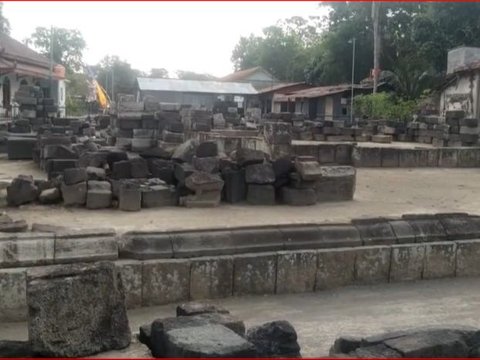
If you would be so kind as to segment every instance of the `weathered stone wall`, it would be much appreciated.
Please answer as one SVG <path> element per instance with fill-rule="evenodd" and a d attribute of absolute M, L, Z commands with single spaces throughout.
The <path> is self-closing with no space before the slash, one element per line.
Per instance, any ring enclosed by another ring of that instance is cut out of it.
<path fill-rule="evenodd" d="M 317 291 L 355 284 L 370 284 L 450 277 L 479 276 L 480 234 L 480 217 L 458 214 L 406 215 L 400 219 L 358 219 L 349 224 L 280 226 L 166 233 L 128 233 L 119 242 L 121 258 L 115 262 L 123 277 L 128 308 L 166 304 L 179 301 L 218 298 L 241 295 L 297 293 Z M 0 320 L 22 320 L 26 318 L 26 271 L 34 266 L 46 266 L 45 258 L 35 262 L 25 257 L 18 261 L 17 267 L 5 268 L 12 265 L 5 260 L 9 253 L 3 246 L 0 274 Z M 93 242 L 88 254 L 81 257 L 70 257 L 69 261 L 95 261 Z"/>

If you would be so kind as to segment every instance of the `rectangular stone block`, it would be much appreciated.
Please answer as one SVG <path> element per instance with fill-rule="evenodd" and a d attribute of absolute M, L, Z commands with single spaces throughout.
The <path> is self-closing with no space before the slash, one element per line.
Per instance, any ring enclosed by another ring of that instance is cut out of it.
<path fill-rule="evenodd" d="M 442 241 L 446 240 L 446 234 L 444 229 L 442 225 L 438 219 L 433 216 L 421 216 L 413 218 L 409 215 L 404 215 L 403 218 L 409 223 L 413 230 L 416 238 L 416 242 L 423 242 Z"/>
<path fill-rule="evenodd" d="M 71 230 L 58 232 L 56 235 L 55 246 L 55 263 L 89 262 L 103 260 L 114 260 L 118 259 L 118 246 L 116 240 L 116 234 L 114 230 L 106 229 L 92 229 L 90 230 L 83 230 L 75 231 Z"/>
<path fill-rule="evenodd" d="M 265 226 L 263 227 L 254 227 L 252 228 L 246 227 L 231 229 L 231 239 L 234 251 L 237 254 L 278 251 L 284 249 L 284 238 L 281 231 L 275 226 Z"/>
<path fill-rule="evenodd" d="M 390 224 L 384 219 L 355 219 L 351 221 L 354 224 L 358 231 L 362 240 L 363 245 L 380 245 L 395 244 L 397 241 L 397 239 Z"/>
<path fill-rule="evenodd" d="M 310 292 L 314 290 L 317 261 L 317 252 L 313 250 L 308 250 L 304 251 L 284 252 L 278 252 L 277 256 L 277 273 L 276 292 L 277 294 Z"/>
<path fill-rule="evenodd" d="M 38 139 L 34 138 L 18 137 L 19 138 L 11 137 L 7 138 L 7 154 L 9 160 L 23 160 L 32 159 L 33 154 L 33 150 Z"/>
<path fill-rule="evenodd" d="M 319 145 L 318 148 L 318 162 L 321 164 L 331 164 L 335 163 L 336 156 L 335 155 L 336 145 L 334 144 L 328 145 L 330 144 L 326 144 L 324 145 Z"/>
<path fill-rule="evenodd" d="M 354 282 L 354 271 L 356 250 L 353 248 L 339 248 L 337 249 L 329 249 L 319 250 L 317 254 L 318 258 L 315 289 L 316 291 L 340 287 L 349 285 Z"/>
<path fill-rule="evenodd" d="M 284 246 L 286 250 L 316 249 L 323 248 L 353 247 L 363 245 L 357 229 L 353 226 L 348 224 L 307 225 L 297 225 L 283 226 L 279 228 L 284 239 Z"/>
<path fill-rule="evenodd" d="M 143 266 L 141 261 L 133 260 L 116 260 L 115 264 L 122 278 L 125 295 L 125 300 L 127 309 L 137 308 L 142 306 L 142 268 Z"/>
<path fill-rule="evenodd" d="M 439 153 L 439 159 L 438 166 L 441 167 L 447 167 L 449 168 L 458 166 L 458 150 L 454 148 L 442 148 Z"/>
<path fill-rule="evenodd" d="M 224 298 L 232 295 L 233 283 L 233 257 L 227 256 L 222 256 L 220 257 L 202 258 L 192 259 L 191 263 L 190 284 L 190 299 L 195 300 L 205 299 Z"/>
<path fill-rule="evenodd" d="M 122 257 L 126 258 L 142 260 L 151 259 L 173 258 L 172 241 L 170 236 L 168 233 L 160 232 L 128 232 L 123 234 L 120 240 L 121 245 L 119 251 Z"/>
<path fill-rule="evenodd" d="M 253 205 L 275 205 L 275 188 L 271 185 L 266 185 L 248 184 L 247 193 L 247 202 Z"/>
<path fill-rule="evenodd" d="M 392 282 L 416 280 L 421 280 L 423 272 L 425 260 L 425 245 L 421 244 L 403 244 L 401 245 L 396 245 L 392 246 L 392 250 L 390 274 L 390 281 Z"/>
<path fill-rule="evenodd" d="M 366 247 L 357 248 L 355 264 L 355 282 L 362 284 L 373 284 L 377 283 L 388 282 L 389 278 L 391 247 L 389 246 L 366 246 Z"/>
<path fill-rule="evenodd" d="M 232 243 L 230 231 L 217 230 L 206 230 L 202 231 L 188 231 L 169 233 L 172 242 L 173 256 L 177 258 L 205 256 L 222 255 L 229 255 L 235 252 L 233 243 Z"/>
<path fill-rule="evenodd" d="M 14 234 L 0 233 L 0 268 L 5 267 L 14 267 L 51 264 L 54 260 L 54 235 L 49 233 L 16 233 Z"/>
<path fill-rule="evenodd" d="M 321 169 L 322 174 L 316 181 L 314 186 L 317 197 L 317 202 L 330 201 L 343 201 L 352 200 L 355 192 L 356 184 L 356 170 L 354 167 L 346 166 L 322 166 Z"/>
<path fill-rule="evenodd" d="M 353 145 L 349 144 L 337 144 L 335 148 L 335 163 L 341 165 L 352 165 L 352 155 Z"/>
<path fill-rule="evenodd" d="M 170 260 L 148 260 L 143 262 L 142 275 L 142 306 L 147 306 L 160 305 L 189 300 L 190 278 L 190 261 L 182 259 L 172 259 Z"/>
<path fill-rule="evenodd" d="M 276 253 L 261 253 L 259 254 L 248 254 L 236 256 L 234 258 L 233 289 L 233 296 L 275 294 L 275 289 L 277 266 L 277 257 Z"/>
<path fill-rule="evenodd" d="M 402 149 L 390 148 L 383 148 L 381 152 L 381 166 L 384 167 L 399 167 L 399 153 Z"/>
<path fill-rule="evenodd" d="M 23 321 L 27 319 L 26 288 L 26 273 L 25 268 L 16 268 L 12 269 L 0 269 L 0 321 Z"/>
<path fill-rule="evenodd" d="M 425 266 L 423 276 L 424 279 L 429 279 L 451 277 L 455 276 L 455 271 L 456 243 L 452 242 L 434 242 L 425 244 Z"/>
<path fill-rule="evenodd" d="M 357 146 L 353 148 L 352 158 L 353 160 L 353 165 L 356 167 L 381 167 L 381 148 L 377 147 L 361 147 Z"/>
<path fill-rule="evenodd" d="M 457 149 L 457 166 L 460 167 L 464 168 L 479 167 L 480 165 L 480 149 L 478 148 L 463 148 L 461 149 Z"/>
<path fill-rule="evenodd" d="M 462 240 L 460 241 L 456 241 L 456 271 L 455 275 L 459 277 L 480 276 L 480 240 Z"/>
<path fill-rule="evenodd" d="M 403 220 L 390 220 L 389 223 L 397 239 L 397 243 L 401 244 L 406 243 L 414 243 L 416 242 L 416 238 L 415 233 L 413 229 L 407 221 Z"/>

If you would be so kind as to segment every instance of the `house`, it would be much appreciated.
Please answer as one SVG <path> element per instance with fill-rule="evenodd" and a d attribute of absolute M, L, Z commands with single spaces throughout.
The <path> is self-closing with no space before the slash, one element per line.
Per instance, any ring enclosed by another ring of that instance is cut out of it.
<path fill-rule="evenodd" d="M 274 105 L 273 101 L 275 94 L 285 94 L 313 87 L 314 86 L 308 85 L 304 82 L 296 82 L 292 83 L 279 83 L 262 89 L 258 91 L 258 98 L 260 106 L 262 110 L 262 114 L 268 113 L 272 112 Z"/>
<path fill-rule="evenodd" d="M 44 96 L 54 98 L 59 110 L 60 116 L 65 116 L 65 69 L 60 65 L 54 65 L 52 72 L 49 59 L 42 55 L 34 51 L 27 46 L 21 43 L 5 34 L 0 34 L 0 114 L 4 116 L 9 116 L 14 115 L 15 109 L 14 96 L 20 85 L 33 85 L 38 86 L 43 89 Z"/>
<path fill-rule="evenodd" d="M 459 47 L 448 52 L 447 73 L 446 79 L 440 89 L 439 108 L 440 115 L 445 115 L 446 111 L 459 110 L 463 110 L 467 118 L 480 118 L 480 48 L 468 47 Z"/>
<path fill-rule="evenodd" d="M 350 114 L 352 88 L 352 84 L 343 84 L 328 86 L 312 87 L 301 90 L 274 94 L 273 99 L 272 112 L 287 112 L 304 113 L 309 119 L 334 120 L 349 120 Z M 370 93 L 373 87 L 354 84 L 353 86 L 354 96 L 365 93 Z"/>
<path fill-rule="evenodd" d="M 215 103 L 219 100 L 236 102 L 239 108 L 245 108 L 252 97 L 256 96 L 257 92 L 251 84 L 247 83 L 226 82 L 214 81 L 187 80 L 173 79 L 147 78 L 139 77 L 136 82 L 137 90 L 137 100 L 142 101 L 146 97 L 150 97 L 160 102 L 170 102 L 212 109 Z"/>
<path fill-rule="evenodd" d="M 219 81 L 226 82 L 232 82 L 249 83 L 257 90 L 273 86 L 281 82 L 278 79 L 266 70 L 259 66 L 235 72 L 224 77 L 219 79 Z"/>

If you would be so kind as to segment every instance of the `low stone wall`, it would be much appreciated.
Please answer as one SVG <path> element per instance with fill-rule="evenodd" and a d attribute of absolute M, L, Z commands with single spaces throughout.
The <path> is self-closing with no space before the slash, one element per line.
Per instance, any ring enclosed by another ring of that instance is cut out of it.
<path fill-rule="evenodd" d="M 427 279 L 455 277 L 480 276 L 480 240 L 449 241 L 378 246 L 346 247 L 331 249 L 267 252 L 229 256 L 199 257 L 184 259 L 128 260 L 119 260 L 115 261 L 122 275 L 126 292 L 127 308 L 168 304 L 175 302 L 191 300 L 223 298 L 231 296 L 298 293 L 318 291 L 350 285 L 372 284 Z M 26 320 L 26 273 L 30 268 L 0 269 L 0 320 L 5 321 Z"/>
<path fill-rule="evenodd" d="M 119 245 L 121 258 L 115 261 L 122 275 L 126 291 L 127 307 L 132 308 L 166 304 L 180 301 L 219 298 L 244 295 L 298 293 L 324 290 L 349 285 L 383 283 L 449 277 L 480 276 L 480 217 L 457 214 L 407 215 L 397 219 L 358 219 L 346 224 L 284 226 L 166 233 L 128 233 L 123 236 Z M 2 244 L 3 268 L 0 273 L 0 321 L 24 320 L 26 316 L 26 272 L 51 263 L 94 261 L 101 259 L 102 241 L 88 241 L 89 237 L 55 235 L 40 233 L 30 233 L 30 242 L 22 238 L 15 244 L 10 238 L 8 247 Z M 4 268 L 15 263 L 5 261 L 15 247 L 22 250 L 22 246 L 30 252 L 17 251 L 17 267 Z M 39 259 L 27 258 L 33 249 L 50 249 L 39 253 L 50 254 Z M 70 244 L 69 251 L 65 251 L 64 241 Z M 110 256 L 115 259 L 117 254 L 110 251 Z M 42 248 L 39 244 L 51 244 Z"/>
<path fill-rule="evenodd" d="M 322 164 L 329 164 L 352 165 L 356 167 L 382 167 L 391 168 L 400 167 L 404 168 L 413 167 L 472 168 L 480 167 L 480 147 L 436 148 L 414 148 L 376 147 L 358 146 L 353 143 L 310 143 L 293 143 L 292 148 L 293 154 L 300 156 L 306 155 L 315 157 Z"/>

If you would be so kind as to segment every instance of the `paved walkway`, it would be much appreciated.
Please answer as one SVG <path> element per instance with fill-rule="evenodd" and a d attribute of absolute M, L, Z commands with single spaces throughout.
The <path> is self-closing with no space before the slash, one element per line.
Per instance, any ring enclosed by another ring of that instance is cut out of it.
<path fill-rule="evenodd" d="M 401 329 L 419 326 L 440 325 L 467 325 L 480 327 L 480 319 L 477 312 L 480 307 L 480 279 L 461 279 L 460 278 L 369 286 L 346 287 L 338 290 L 294 295 L 258 296 L 225 299 L 215 301 L 227 308 L 235 315 L 245 320 L 247 327 L 274 320 L 283 319 L 290 321 L 297 330 L 303 357 L 326 356 L 329 348 L 338 335 L 370 335 L 389 330 Z M 130 323 L 133 331 L 138 331 L 138 326 L 160 317 L 175 316 L 175 305 L 137 309 L 129 312 Z M 26 338 L 26 323 L 11 323 L 0 326 L 0 339 L 11 338 Z M 149 357 L 143 345 L 134 342 L 127 350 L 104 353 L 101 357 Z"/>

